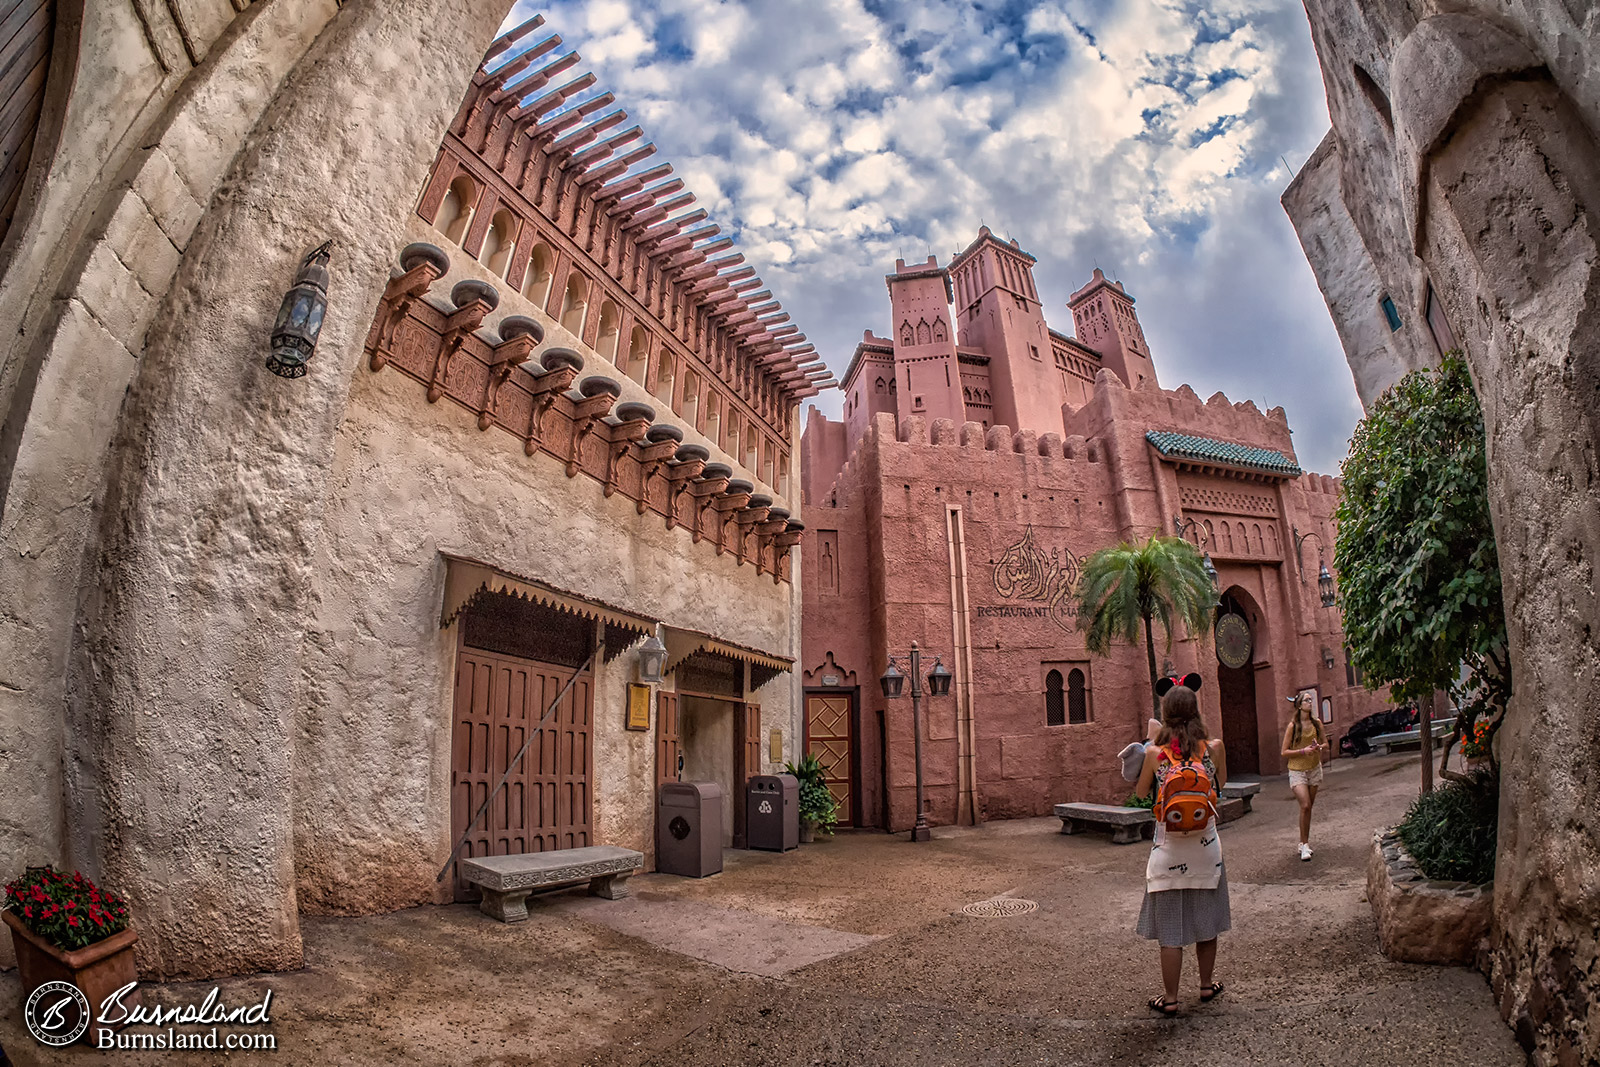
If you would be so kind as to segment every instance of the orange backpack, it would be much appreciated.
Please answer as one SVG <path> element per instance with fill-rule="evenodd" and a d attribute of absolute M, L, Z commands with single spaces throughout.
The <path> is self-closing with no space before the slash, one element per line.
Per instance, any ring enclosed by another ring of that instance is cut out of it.
<path fill-rule="evenodd" d="M 1216 817 L 1217 793 L 1203 763 L 1199 761 L 1174 759 L 1171 752 L 1164 750 L 1162 756 L 1174 764 L 1159 789 L 1153 811 L 1156 818 L 1171 832 L 1189 832 L 1202 829 Z"/>

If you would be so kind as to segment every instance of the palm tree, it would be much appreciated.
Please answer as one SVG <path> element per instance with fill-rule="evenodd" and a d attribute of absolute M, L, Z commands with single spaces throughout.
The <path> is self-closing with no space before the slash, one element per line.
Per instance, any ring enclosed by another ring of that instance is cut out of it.
<path fill-rule="evenodd" d="M 1134 644 L 1142 621 L 1149 664 L 1152 698 L 1159 718 L 1159 699 L 1154 695 L 1157 676 L 1152 620 L 1160 620 L 1170 650 L 1174 619 L 1181 620 L 1191 634 L 1205 634 L 1219 598 L 1211 576 L 1206 572 L 1200 551 L 1181 538 L 1152 536 L 1142 544 L 1127 542 L 1097 551 L 1083 563 L 1079 585 L 1079 627 L 1085 634 L 1089 651 L 1105 655 L 1117 640 Z"/>

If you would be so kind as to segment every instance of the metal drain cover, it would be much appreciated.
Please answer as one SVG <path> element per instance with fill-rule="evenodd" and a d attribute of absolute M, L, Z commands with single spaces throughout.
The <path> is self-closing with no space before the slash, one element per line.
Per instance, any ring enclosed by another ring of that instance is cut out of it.
<path fill-rule="evenodd" d="M 963 906 L 962 913 L 968 916 L 990 918 L 1012 917 L 1033 912 L 1038 908 L 1037 902 L 1028 900 L 1001 897 L 976 902 Z"/>

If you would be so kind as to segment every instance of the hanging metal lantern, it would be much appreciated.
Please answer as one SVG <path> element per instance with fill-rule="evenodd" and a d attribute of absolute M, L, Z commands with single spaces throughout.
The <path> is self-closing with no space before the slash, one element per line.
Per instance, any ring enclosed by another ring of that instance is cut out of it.
<path fill-rule="evenodd" d="M 943 666 L 940 658 L 936 656 L 936 662 L 927 679 L 931 696 L 941 696 L 948 695 L 953 677 L 953 673 Z"/>
<path fill-rule="evenodd" d="M 641 683 L 658 684 L 664 680 L 664 668 L 668 650 L 660 638 L 660 629 L 658 625 L 657 631 L 650 636 L 639 649 L 639 675 Z"/>
<path fill-rule="evenodd" d="M 1219 575 L 1208 552 L 1203 554 L 1202 563 L 1202 568 L 1208 577 L 1214 590 L 1218 585 Z"/>
<path fill-rule="evenodd" d="M 287 378 L 299 378 L 307 373 L 307 364 L 315 349 L 326 311 L 331 241 L 325 242 L 306 257 L 297 273 L 294 284 L 284 297 L 270 338 L 271 352 L 266 362 L 267 368 L 275 374 Z"/>
<path fill-rule="evenodd" d="M 880 678 L 880 682 L 884 696 L 889 699 L 899 698 L 904 684 L 905 676 L 896 666 L 892 656 L 888 668 Z"/>
<path fill-rule="evenodd" d="M 1321 562 L 1319 572 L 1318 583 L 1322 607 L 1330 608 L 1336 605 L 1336 595 L 1334 579 L 1325 564 Z"/>

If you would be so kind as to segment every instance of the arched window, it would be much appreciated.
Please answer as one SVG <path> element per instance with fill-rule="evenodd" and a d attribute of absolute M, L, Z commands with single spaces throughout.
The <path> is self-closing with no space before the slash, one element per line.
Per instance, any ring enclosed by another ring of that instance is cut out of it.
<path fill-rule="evenodd" d="M 1047 673 L 1045 698 L 1047 726 L 1057 726 L 1066 724 L 1065 708 L 1063 696 L 1063 681 L 1061 673 L 1053 668 Z"/>
<path fill-rule="evenodd" d="M 757 472 L 758 462 L 759 434 L 755 426 L 748 426 L 746 430 L 745 448 L 742 462 L 744 467 L 749 471 L 753 473 Z"/>
<path fill-rule="evenodd" d="M 549 301 L 554 261 L 553 253 L 547 245 L 541 243 L 534 246 L 527 269 L 522 293 L 542 311 L 547 311 Z"/>
<path fill-rule="evenodd" d="M 1073 724 L 1088 722 L 1088 708 L 1086 678 L 1084 671 L 1074 667 L 1068 674 L 1067 692 L 1068 721 Z"/>
<path fill-rule="evenodd" d="M 636 326 L 632 329 L 626 371 L 627 375 L 642 386 L 646 383 L 648 363 L 648 336 L 642 327 Z"/>
<path fill-rule="evenodd" d="M 480 252 L 480 260 L 488 270 L 497 275 L 504 276 L 514 250 L 516 233 L 516 221 L 508 211 L 500 210 L 494 215 Z"/>
<path fill-rule="evenodd" d="M 478 191 L 476 185 L 470 177 L 460 176 L 452 182 L 435 219 L 435 227 L 450 241 L 460 245 L 465 236 L 476 204 Z"/>
<path fill-rule="evenodd" d="M 884 378 L 880 377 L 877 378 L 875 385 L 875 392 L 882 395 L 886 390 L 886 384 Z"/>
<path fill-rule="evenodd" d="M 603 302 L 600 310 L 599 333 L 597 341 L 597 349 L 604 358 L 615 365 L 617 361 L 617 352 L 620 335 L 620 314 L 615 304 L 608 299 Z"/>
<path fill-rule="evenodd" d="M 727 420 L 727 438 L 722 444 L 725 451 L 737 461 L 739 452 L 739 444 L 741 437 L 741 422 L 740 417 L 736 411 L 730 411 Z"/>
<path fill-rule="evenodd" d="M 569 277 L 564 296 L 560 324 L 574 335 L 581 339 L 585 322 L 587 307 L 586 299 L 587 283 L 581 274 L 573 272 Z"/>
<path fill-rule="evenodd" d="M 664 349 L 659 353 L 656 375 L 656 388 L 654 394 L 658 400 L 669 407 L 672 405 L 675 380 L 675 362 L 671 353 Z"/>
<path fill-rule="evenodd" d="M 686 370 L 683 377 L 684 382 L 681 402 L 678 408 L 679 413 L 690 427 L 698 428 L 697 421 L 699 410 L 699 394 L 700 382 L 698 376 L 694 372 Z"/>
<path fill-rule="evenodd" d="M 720 431 L 720 410 L 722 402 L 722 396 L 714 389 L 708 389 L 705 399 L 705 418 L 703 434 L 713 442 L 719 441 Z"/>
<path fill-rule="evenodd" d="M 775 486 L 776 480 L 776 467 L 774 444 L 768 439 L 762 444 L 762 458 L 761 479 L 769 486 Z"/>

